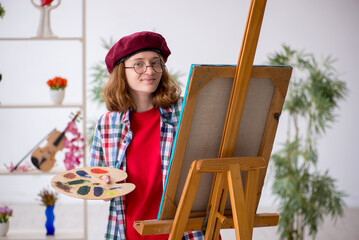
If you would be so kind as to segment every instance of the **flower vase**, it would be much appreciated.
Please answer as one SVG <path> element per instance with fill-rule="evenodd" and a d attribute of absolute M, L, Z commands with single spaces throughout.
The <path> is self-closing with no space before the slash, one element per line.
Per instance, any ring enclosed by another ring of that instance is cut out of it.
<path fill-rule="evenodd" d="M 35 4 L 34 0 L 31 0 L 32 4 L 37 8 L 40 10 L 41 16 L 40 14 L 40 19 L 38 27 L 37 36 L 39 38 L 57 38 L 57 36 L 56 36 L 52 33 L 50 21 L 50 11 L 56 8 L 60 5 L 61 1 L 62 0 L 58 0 L 58 2 L 57 4 L 53 6 L 49 5 L 43 6 Z"/>
<path fill-rule="evenodd" d="M 57 90 L 50 90 L 50 98 L 53 103 L 53 104 L 57 105 L 61 105 L 64 99 L 65 94 L 65 90 L 63 89 L 59 89 Z"/>
<path fill-rule="evenodd" d="M 37 33 L 37 37 L 44 38 L 52 38 L 56 36 L 52 33 L 50 22 L 50 12 L 51 8 L 43 7 L 40 9 L 41 15 Z"/>
<path fill-rule="evenodd" d="M 7 233 L 9 228 L 9 220 L 8 222 L 2 223 L 0 223 L 0 235 L 1 237 L 6 236 Z"/>
<path fill-rule="evenodd" d="M 54 205 L 50 206 L 47 206 L 45 211 L 46 217 L 46 222 L 45 226 L 47 231 L 46 235 L 54 235 L 55 230 L 54 223 L 55 218 L 54 211 Z"/>

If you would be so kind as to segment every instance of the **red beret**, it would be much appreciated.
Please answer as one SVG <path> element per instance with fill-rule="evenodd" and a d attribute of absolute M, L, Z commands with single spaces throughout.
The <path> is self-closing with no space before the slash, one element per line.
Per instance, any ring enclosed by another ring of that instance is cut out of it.
<path fill-rule="evenodd" d="M 138 32 L 124 37 L 119 40 L 109 51 L 106 56 L 105 61 L 107 68 L 109 73 L 111 73 L 115 65 L 125 60 L 131 56 L 141 51 L 149 50 L 159 52 L 163 57 L 166 63 L 168 57 L 171 53 L 167 45 L 165 40 L 162 35 L 152 32 L 145 31 L 141 32 Z"/>

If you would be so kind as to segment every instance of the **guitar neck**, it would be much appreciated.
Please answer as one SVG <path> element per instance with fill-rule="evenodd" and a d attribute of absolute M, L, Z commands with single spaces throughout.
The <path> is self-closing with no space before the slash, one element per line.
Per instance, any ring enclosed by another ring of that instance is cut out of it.
<path fill-rule="evenodd" d="M 67 128 L 57 137 L 58 138 L 54 141 L 53 145 L 55 146 L 58 146 L 65 135 L 65 134 Z"/>
<path fill-rule="evenodd" d="M 53 144 L 54 146 L 58 146 L 65 135 L 66 131 L 69 127 L 69 124 L 68 124 L 64 131 L 60 134 L 54 142 Z M 78 115 L 79 117 L 80 112 L 78 112 L 75 117 L 70 121 L 73 122 L 77 119 Z"/>

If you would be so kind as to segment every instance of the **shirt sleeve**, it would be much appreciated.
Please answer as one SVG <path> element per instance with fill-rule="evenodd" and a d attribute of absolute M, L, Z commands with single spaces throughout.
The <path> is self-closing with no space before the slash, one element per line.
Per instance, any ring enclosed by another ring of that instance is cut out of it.
<path fill-rule="evenodd" d="M 180 120 L 183 104 L 183 98 L 181 97 L 174 105 L 173 107 L 172 120 L 174 124 L 175 129 L 177 130 L 177 127 Z"/>
<path fill-rule="evenodd" d="M 107 166 L 104 155 L 104 151 L 102 145 L 101 128 L 101 120 L 99 120 L 95 128 L 94 136 L 93 141 L 91 153 L 90 158 L 90 166 L 96 166 L 105 167 Z"/>

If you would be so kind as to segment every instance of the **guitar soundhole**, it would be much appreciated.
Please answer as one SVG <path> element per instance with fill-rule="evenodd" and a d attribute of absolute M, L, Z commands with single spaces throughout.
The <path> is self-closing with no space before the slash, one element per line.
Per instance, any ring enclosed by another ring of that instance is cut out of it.
<path fill-rule="evenodd" d="M 38 159 L 34 157 L 33 157 L 31 157 L 31 160 L 35 167 L 39 169 L 41 168 L 39 168 Z"/>

